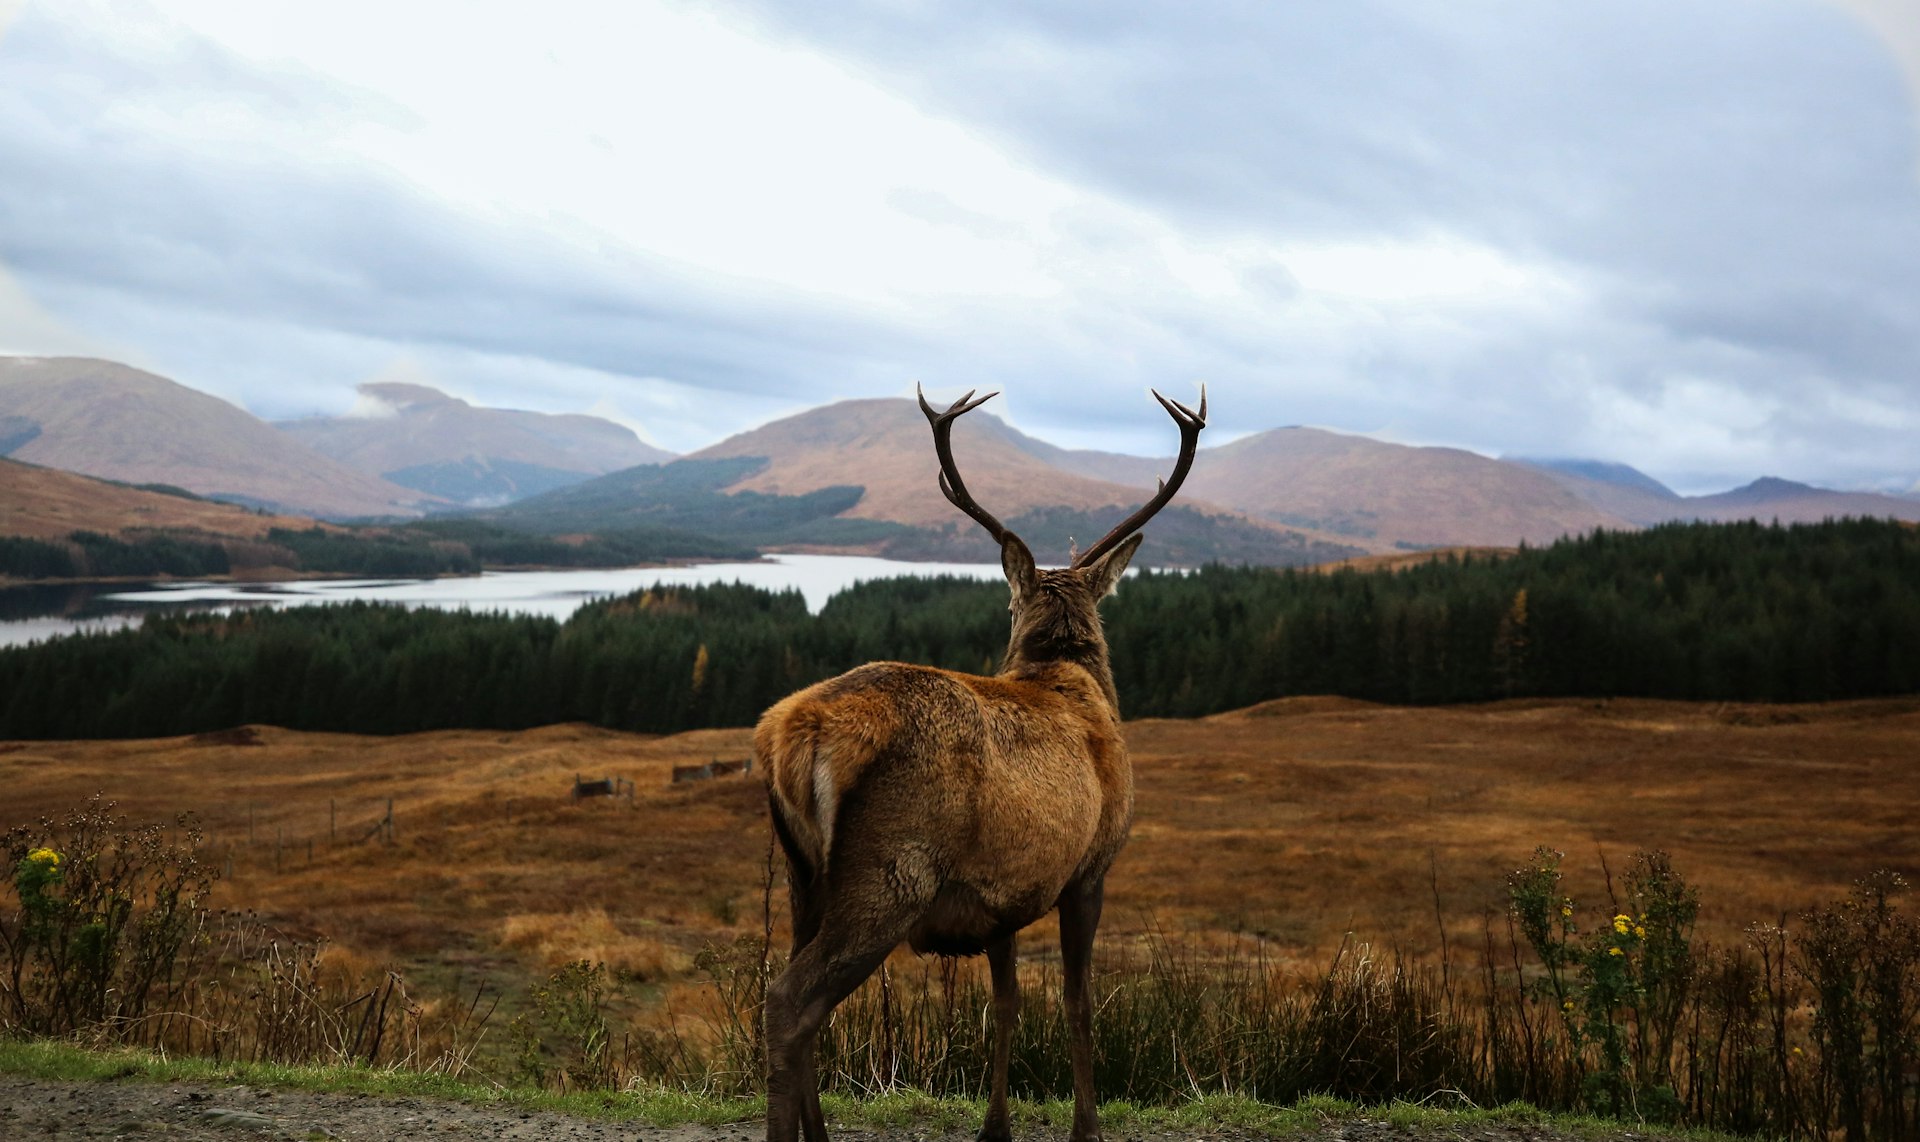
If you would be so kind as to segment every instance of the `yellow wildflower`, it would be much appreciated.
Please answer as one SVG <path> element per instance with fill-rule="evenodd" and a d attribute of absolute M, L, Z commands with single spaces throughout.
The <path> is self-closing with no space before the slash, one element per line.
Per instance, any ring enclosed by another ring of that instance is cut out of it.
<path fill-rule="evenodd" d="M 27 860 L 32 863 L 45 865 L 56 869 L 61 862 L 60 854 L 48 847 L 40 847 L 30 851 L 27 856 Z"/>
<path fill-rule="evenodd" d="M 1631 918 L 1625 914 L 1615 915 L 1613 922 L 1613 926 L 1616 932 L 1620 934 L 1625 934 L 1631 929 Z"/>
<path fill-rule="evenodd" d="M 1573 913 L 1573 906 L 1569 903 L 1563 903 L 1560 910 L 1563 917 L 1570 917 Z"/>
<path fill-rule="evenodd" d="M 1609 950 L 1609 956 L 1621 956 L 1625 953 L 1618 947 L 1611 947 Z"/>
<path fill-rule="evenodd" d="M 1645 939 L 1647 934 L 1644 926 L 1636 925 L 1633 930 L 1635 937 L 1641 939 Z"/>

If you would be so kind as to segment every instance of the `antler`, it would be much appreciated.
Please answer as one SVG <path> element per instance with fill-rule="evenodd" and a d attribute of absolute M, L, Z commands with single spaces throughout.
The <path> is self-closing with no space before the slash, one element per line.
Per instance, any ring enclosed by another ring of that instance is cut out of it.
<path fill-rule="evenodd" d="M 1171 476 L 1161 481 L 1155 497 L 1117 526 L 1103 538 L 1074 559 L 1071 566 L 1077 569 L 1093 563 L 1148 521 L 1173 498 L 1188 473 L 1196 452 L 1199 432 L 1206 426 L 1207 406 L 1205 387 L 1203 383 L 1197 412 L 1152 390 L 1152 394 L 1180 427 L 1182 440 L 1180 452 Z"/>
<path fill-rule="evenodd" d="M 929 404 L 920 388 L 916 385 L 920 406 L 932 426 L 936 453 L 941 467 L 939 486 L 946 499 L 983 526 L 997 542 L 1003 543 L 1011 533 L 993 516 L 975 502 L 967 490 L 954 462 L 951 445 L 952 424 L 955 419 L 997 395 L 997 391 L 975 399 L 971 390 L 953 403 L 945 412 L 939 412 Z"/>

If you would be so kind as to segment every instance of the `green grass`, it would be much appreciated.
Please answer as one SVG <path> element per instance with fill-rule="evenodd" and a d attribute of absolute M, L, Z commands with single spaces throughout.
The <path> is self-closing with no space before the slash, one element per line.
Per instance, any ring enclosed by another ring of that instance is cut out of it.
<path fill-rule="evenodd" d="M 476 1106 L 549 1111 L 581 1117 L 636 1122 L 658 1127 L 748 1123 L 764 1116 L 765 1100 L 659 1088 L 564 1093 L 467 1081 L 416 1071 L 348 1066 L 298 1066 L 171 1057 L 144 1050 L 122 1048 L 92 1049 L 57 1041 L 0 1039 L 0 1072 L 40 1080 L 87 1082 L 130 1081 L 237 1084 L 325 1093 L 438 1098 Z M 1614 1139 L 1629 1129 L 1642 1138 L 1721 1142 L 1734 1136 L 1695 1130 L 1648 1128 L 1634 1123 L 1544 1112 L 1521 1102 L 1493 1108 L 1450 1108 L 1405 1102 L 1366 1108 L 1338 1098 L 1311 1095 L 1286 1108 L 1239 1096 L 1209 1095 L 1172 1107 L 1145 1107 L 1118 1101 L 1101 1106 L 1102 1126 L 1111 1135 L 1156 1131 L 1236 1131 L 1278 1138 L 1294 1137 L 1331 1124 L 1362 1119 L 1385 1122 L 1402 1129 L 1459 1131 L 1480 1126 L 1546 1126 L 1578 1137 Z M 909 1090 L 863 1097 L 824 1095 L 821 1103 L 830 1123 L 871 1128 L 970 1129 L 982 1119 L 983 1100 L 932 1096 Z M 1064 1133 L 1071 1125 L 1070 1101 L 1014 1101 L 1009 1105 L 1014 1125 Z"/>

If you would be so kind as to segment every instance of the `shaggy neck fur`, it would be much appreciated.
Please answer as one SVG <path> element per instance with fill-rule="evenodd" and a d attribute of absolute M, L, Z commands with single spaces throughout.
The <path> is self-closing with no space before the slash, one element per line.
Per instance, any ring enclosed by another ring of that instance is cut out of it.
<path fill-rule="evenodd" d="M 1117 691 L 1111 671 L 1108 648 L 1096 608 L 1097 604 L 1086 584 L 1072 571 L 1043 571 L 1031 598 L 1017 605 L 1012 633 L 1001 674 L 1007 677 L 1028 677 L 1057 662 L 1079 665 L 1094 677 L 1116 718 L 1119 714 Z"/>

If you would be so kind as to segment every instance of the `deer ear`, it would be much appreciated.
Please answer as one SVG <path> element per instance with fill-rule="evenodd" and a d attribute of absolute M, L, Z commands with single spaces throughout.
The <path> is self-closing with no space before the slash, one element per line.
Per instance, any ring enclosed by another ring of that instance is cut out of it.
<path fill-rule="evenodd" d="M 1102 598 L 1111 593 L 1144 539 L 1143 533 L 1135 533 L 1081 571 L 1096 598 Z"/>
<path fill-rule="evenodd" d="M 1002 544 L 1002 567 L 1015 601 L 1032 591 L 1037 584 L 1038 574 L 1034 560 L 1029 550 L 1019 537 L 1008 531 Z"/>

